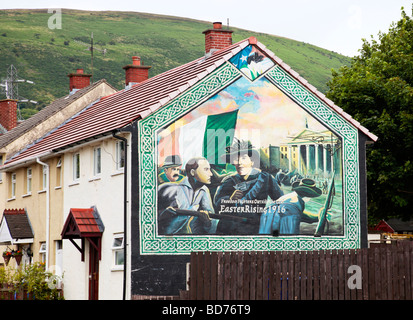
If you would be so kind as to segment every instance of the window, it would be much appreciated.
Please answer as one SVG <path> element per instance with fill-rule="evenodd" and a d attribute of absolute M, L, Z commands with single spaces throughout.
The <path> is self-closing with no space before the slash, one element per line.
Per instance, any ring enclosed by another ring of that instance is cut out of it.
<path fill-rule="evenodd" d="M 42 190 L 46 190 L 48 185 L 47 174 L 47 166 L 43 166 L 42 169 Z"/>
<path fill-rule="evenodd" d="M 27 194 L 31 194 L 32 188 L 32 170 L 31 168 L 27 168 L 26 177 L 26 192 Z"/>
<path fill-rule="evenodd" d="M 73 180 L 77 180 L 80 179 L 80 155 L 79 153 L 75 153 L 73 156 Z"/>
<path fill-rule="evenodd" d="M 16 173 L 12 173 L 11 176 L 11 198 L 15 198 L 16 194 Z"/>
<path fill-rule="evenodd" d="M 56 187 L 60 187 L 61 186 L 62 170 L 62 160 L 60 157 L 59 159 L 56 166 Z"/>
<path fill-rule="evenodd" d="M 46 261 L 46 252 L 47 254 L 46 248 L 46 244 L 47 243 L 43 242 L 41 243 L 40 244 L 40 248 L 39 252 L 40 256 L 40 262 L 45 263 Z"/>
<path fill-rule="evenodd" d="M 114 259 L 114 268 L 116 268 L 123 269 L 124 263 L 124 238 L 123 234 L 115 234 L 113 238 L 113 242 L 112 247 Z"/>
<path fill-rule="evenodd" d="M 116 144 L 116 170 L 123 170 L 125 165 L 125 145 L 123 141 L 117 141 Z"/>
<path fill-rule="evenodd" d="M 94 147 L 94 157 L 93 162 L 94 176 L 97 176 L 101 174 L 101 149 L 100 147 L 96 147 L 95 149 Z"/>

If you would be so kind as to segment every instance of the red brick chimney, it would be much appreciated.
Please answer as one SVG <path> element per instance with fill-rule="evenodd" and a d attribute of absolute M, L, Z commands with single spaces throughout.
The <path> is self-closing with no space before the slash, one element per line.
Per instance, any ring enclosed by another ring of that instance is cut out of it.
<path fill-rule="evenodd" d="M 83 69 L 78 69 L 77 68 L 76 73 L 72 73 L 68 74 L 68 75 L 70 82 L 69 84 L 71 93 L 72 92 L 74 88 L 75 89 L 79 90 L 90 85 L 90 78 L 93 76 L 90 74 L 85 74 L 83 73 Z"/>
<path fill-rule="evenodd" d="M 213 22 L 213 29 L 209 29 L 202 32 L 205 34 L 205 53 L 209 53 L 212 50 L 219 50 L 227 47 L 232 44 L 232 35 L 233 31 L 226 29 L 222 29 L 222 22 Z"/>
<path fill-rule="evenodd" d="M 147 66 L 141 65 L 141 61 L 139 56 L 133 56 L 132 59 L 132 65 L 127 65 L 122 68 L 125 70 L 125 84 L 126 86 L 131 85 L 142 82 L 148 79 L 149 75 L 149 70 L 152 66 Z"/>
<path fill-rule="evenodd" d="M 19 100 L 7 99 L 3 99 L 5 100 L 0 100 L 0 123 L 8 132 L 12 129 L 17 126 L 17 101 Z"/>

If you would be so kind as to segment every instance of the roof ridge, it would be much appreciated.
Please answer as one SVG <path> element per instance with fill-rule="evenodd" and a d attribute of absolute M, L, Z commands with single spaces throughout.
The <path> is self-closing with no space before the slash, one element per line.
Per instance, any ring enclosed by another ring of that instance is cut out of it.
<path fill-rule="evenodd" d="M 12 215 L 23 214 L 27 214 L 25 210 L 26 209 L 21 208 L 19 209 L 4 209 L 4 210 L 3 214 L 6 215 Z"/>
<path fill-rule="evenodd" d="M 174 98 L 188 89 L 193 85 L 215 70 L 248 45 L 250 39 L 248 38 L 240 41 L 225 48 L 215 51 L 210 54 L 206 54 L 202 57 L 191 61 L 185 64 L 169 70 L 155 76 L 160 78 L 177 71 L 194 65 L 199 66 L 201 63 L 215 61 L 213 64 L 203 69 L 203 71 L 197 73 L 183 84 L 171 92 L 165 97 L 159 100 L 154 104 L 149 107 L 149 113 L 145 111 L 145 116 L 165 105 Z M 145 84 L 150 83 L 157 80 L 153 77 L 133 86 L 134 87 L 139 88 Z"/>
<path fill-rule="evenodd" d="M 115 90 L 118 90 L 115 88 L 104 79 L 100 79 L 100 80 L 88 86 L 78 90 L 74 93 L 58 98 L 48 105 L 40 110 L 35 114 L 21 123 L 11 130 L 0 136 L 0 148 L 4 147 L 17 139 L 22 135 L 26 133 L 47 119 L 51 116 L 56 114 L 82 96 L 86 94 L 103 83 L 109 86 Z"/>
<path fill-rule="evenodd" d="M 92 102 L 78 112 L 67 119 L 59 125 L 55 127 L 31 143 L 25 146 L 25 147 L 14 154 L 4 162 L 4 165 L 6 165 L 10 162 L 15 158 L 29 149 L 34 145 L 35 145 L 49 136 L 74 119 L 89 108 L 96 103 L 102 99 L 98 99 L 98 100 Z"/>

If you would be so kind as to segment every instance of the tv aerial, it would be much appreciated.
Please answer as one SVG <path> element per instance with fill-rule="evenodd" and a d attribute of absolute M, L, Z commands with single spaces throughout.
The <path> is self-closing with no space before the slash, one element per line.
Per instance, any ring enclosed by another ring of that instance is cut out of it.
<path fill-rule="evenodd" d="M 7 99 L 17 100 L 18 104 L 20 103 L 28 103 L 37 104 L 37 101 L 27 99 L 19 95 L 18 84 L 21 83 L 25 83 L 34 84 L 33 81 L 23 79 L 19 79 L 16 68 L 12 63 L 7 70 L 7 78 L 0 83 L 1 90 L 3 94 L 5 94 Z M 20 110 L 19 105 L 18 106 L 18 120 L 23 120 Z"/>
<path fill-rule="evenodd" d="M 77 43 L 88 47 L 86 50 L 91 52 L 91 66 L 92 82 L 93 84 L 93 54 L 94 50 L 96 50 L 102 52 L 103 56 L 105 56 L 107 52 L 107 50 L 106 48 L 102 49 L 95 47 L 94 48 L 93 37 L 93 32 L 91 32 L 90 43 L 90 44 L 84 42 L 76 39 L 74 41 Z"/>

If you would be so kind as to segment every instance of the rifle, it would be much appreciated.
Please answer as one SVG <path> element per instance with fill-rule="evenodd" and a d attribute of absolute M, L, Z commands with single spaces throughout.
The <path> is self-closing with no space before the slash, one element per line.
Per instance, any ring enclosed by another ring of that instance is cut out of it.
<path fill-rule="evenodd" d="M 332 180 L 330 183 L 329 189 L 326 200 L 324 204 L 324 207 L 321 213 L 320 212 L 319 221 L 316 230 L 314 234 L 314 237 L 320 237 L 324 232 L 325 225 L 327 220 L 327 214 L 332 205 L 334 196 L 333 192 L 335 187 L 334 184 L 334 178 L 335 172 L 334 170 L 332 176 Z"/>
<path fill-rule="evenodd" d="M 201 212 L 193 210 L 189 210 L 176 208 L 169 208 L 164 211 L 166 211 L 172 214 L 179 215 L 187 215 L 199 217 L 203 218 L 205 215 Z M 235 220 L 244 222 L 248 222 L 252 220 L 252 219 L 246 217 L 242 217 L 230 215 L 220 214 L 208 213 L 209 217 L 213 219 L 217 219 L 219 220 L 224 219 Z"/>

